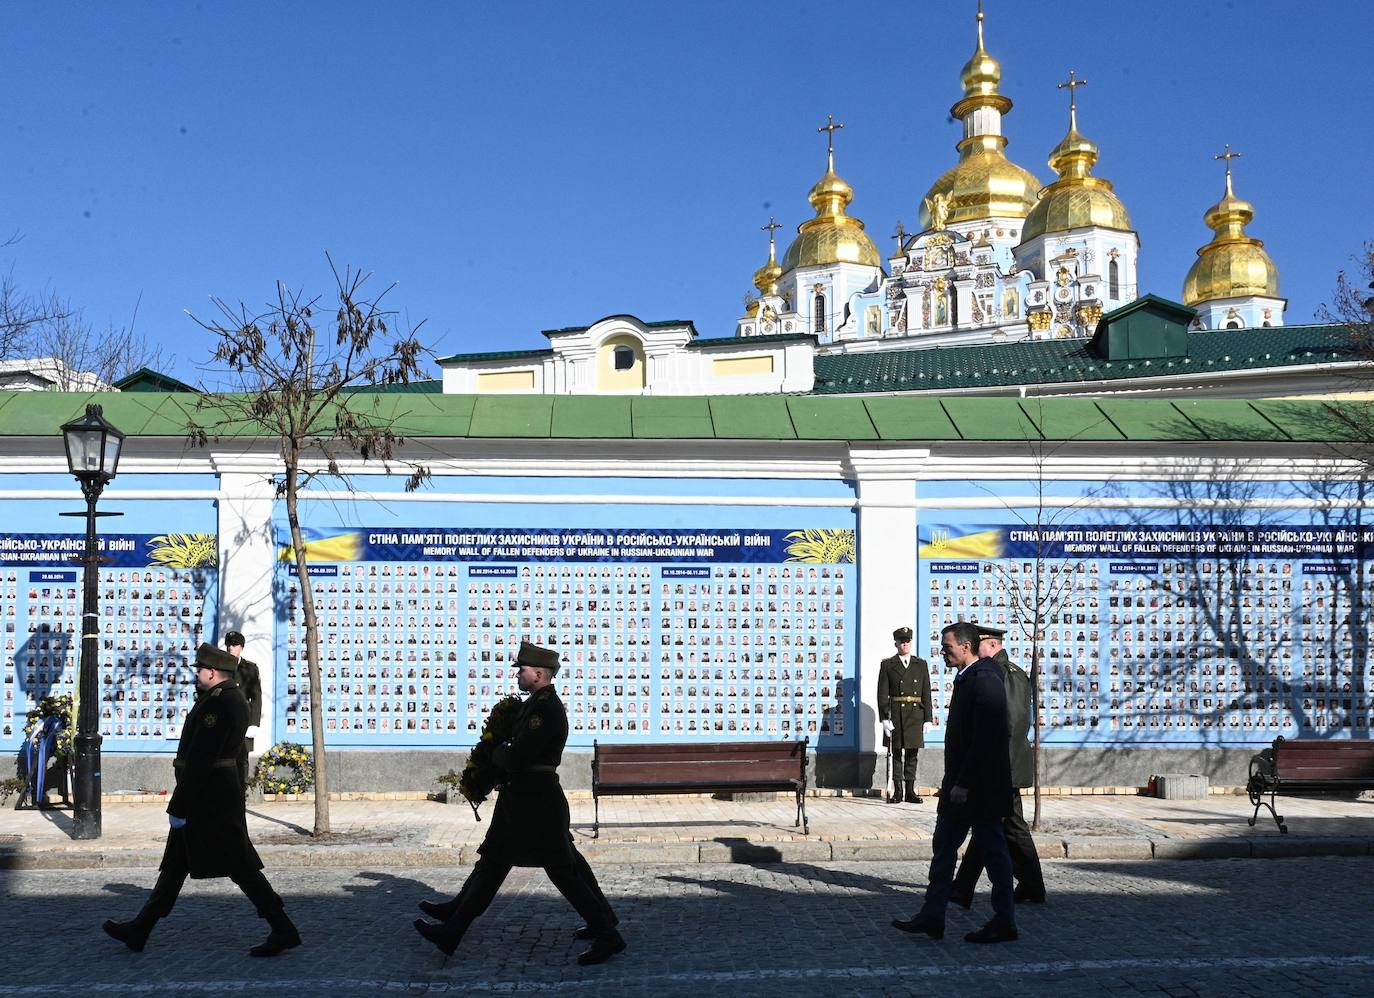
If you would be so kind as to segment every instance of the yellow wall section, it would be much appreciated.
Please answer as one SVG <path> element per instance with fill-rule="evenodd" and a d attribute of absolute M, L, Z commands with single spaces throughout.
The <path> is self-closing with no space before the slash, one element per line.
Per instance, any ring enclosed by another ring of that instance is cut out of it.
<path fill-rule="evenodd" d="M 617 335 L 609 338 L 601 344 L 598 350 L 597 361 L 597 388 L 601 391 L 619 391 L 642 390 L 646 383 L 646 369 L 642 345 L 638 339 L 629 335 Z M 617 371 L 614 367 L 614 349 L 621 346 L 634 350 L 635 357 L 634 364 L 629 369 Z"/>
<path fill-rule="evenodd" d="M 499 392 L 532 391 L 535 386 L 535 374 L 533 370 L 481 373 L 477 374 L 477 389 L 478 393 Z"/>
<path fill-rule="evenodd" d="M 747 375 L 765 375 L 772 374 L 774 370 L 774 359 L 770 354 L 761 356 L 718 359 L 713 361 L 713 374 L 718 377 L 727 377 Z"/>

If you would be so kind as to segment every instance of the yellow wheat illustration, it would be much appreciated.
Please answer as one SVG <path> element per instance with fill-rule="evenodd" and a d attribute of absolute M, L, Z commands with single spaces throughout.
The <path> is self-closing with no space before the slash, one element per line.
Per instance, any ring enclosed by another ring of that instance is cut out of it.
<path fill-rule="evenodd" d="M 786 533 L 784 540 L 791 542 L 786 549 L 789 562 L 826 564 L 851 563 L 855 562 L 855 531 L 848 529 L 808 529 Z"/>
<path fill-rule="evenodd" d="M 172 568 L 202 568 L 217 566 L 217 536 L 213 534 L 168 534 L 155 536 L 149 543 L 149 559 L 151 565 Z"/>

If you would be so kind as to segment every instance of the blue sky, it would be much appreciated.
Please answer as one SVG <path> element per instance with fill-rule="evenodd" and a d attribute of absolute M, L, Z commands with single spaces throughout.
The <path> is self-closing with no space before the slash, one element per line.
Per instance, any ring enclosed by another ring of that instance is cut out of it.
<path fill-rule="evenodd" d="M 916 3 L 145 3 L 7 4 L 0 76 L 0 234 L 23 237 L 0 252 L 0 263 L 22 287 L 59 289 L 99 324 L 129 321 L 176 356 L 169 372 L 196 381 L 213 345 L 185 313 L 210 314 L 210 296 L 263 304 L 279 279 L 299 288 L 330 290 L 324 253 L 374 272 L 376 288 L 396 282 L 390 300 L 439 353 L 543 347 L 542 331 L 625 311 L 649 320 L 692 318 L 703 336 L 731 335 L 754 269 L 765 260 L 768 216 L 782 221 L 779 252 L 810 211 L 804 195 L 823 171 L 825 114 L 847 125 L 837 136 L 837 171 L 856 188 L 851 208 L 886 252 L 897 219 L 914 228 L 921 196 L 954 159 L 959 126 L 947 117 L 974 41 L 973 0 Z M 1374 5 L 1363 2 L 1158 2 L 1084 6 L 988 0 L 987 47 L 1003 64 L 1010 157 L 1049 183 L 1046 155 L 1066 129 L 1066 96 L 1054 87 L 1073 66 L 1090 84 L 1080 92 L 1080 129 L 1103 150 L 1096 173 L 1113 181 L 1141 234 L 1141 289 L 1176 299 L 1196 250 L 1210 235 L 1200 217 L 1222 192 L 1222 167 L 1211 158 L 1227 141 L 1245 155 L 1235 163 L 1237 193 L 1257 206 L 1251 233 L 1264 240 L 1280 268 L 1289 324 L 1309 321 L 1361 244 L 1374 236 L 1369 112 Z"/>

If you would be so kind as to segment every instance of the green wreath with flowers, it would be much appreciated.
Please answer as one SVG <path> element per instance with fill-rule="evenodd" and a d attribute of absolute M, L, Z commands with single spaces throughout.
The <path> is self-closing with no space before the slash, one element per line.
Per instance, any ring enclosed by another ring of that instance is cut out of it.
<path fill-rule="evenodd" d="M 478 806 L 485 801 L 500 782 L 501 773 L 494 763 L 494 753 L 497 747 L 513 735 L 515 722 L 522 703 L 519 697 L 510 695 L 495 703 L 485 720 L 480 738 L 470 753 L 458 783 L 459 792 L 472 808 L 476 819 L 480 821 Z"/>
<path fill-rule="evenodd" d="M 58 731 L 55 752 L 57 759 L 68 758 L 74 754 L 73 739 L 75 732 L 73 696 L 70 692 L 41 698 L 38 708 L 27 712 L 23 733 L 26 740 L 42 722 L 49 717 L 61 718 L 62 724 Z"/>
<path fill-rule="evenodd" d="M 298 795 L 309 791 L 314 785 L 314 769 L 312 757 L 308 748 L 298 743 L 280 742 L 259 757 L 252 777 L 248 781 L 249 786 L 261 788 L 263 792 L 276 795 Z"/>

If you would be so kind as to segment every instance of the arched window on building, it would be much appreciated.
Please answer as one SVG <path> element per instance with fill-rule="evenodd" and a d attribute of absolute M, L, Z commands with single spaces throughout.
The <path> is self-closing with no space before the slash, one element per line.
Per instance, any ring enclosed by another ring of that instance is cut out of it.
<path fill-rule="evenodd" d="M 823 292 L 817 291 L 814 296 L 813 301 L 813 331 L 816 333 L 821 333 L 826 331 L 826 297 Z"/>
<path fill-rule="evenodd" d="M 1239 320 L 1231 319 L 1226 322 L 1224 328 L 1229 329 L 1238 329 L 1242 328 L 1242 324 Z"/>
<path fill-rule="evenodd" d="M 1109 297 L 1113 300 L 1120 300 L 1121 296 L 1120 283 L 1120 269 L 1118 261 L 1113 258 L 1109 263 L 1108 273 L 1109 293 Z"/>
<path fill-rule="evenodd" d="M 625 345 L 618 345 L 613 348 L 613 371 L 628 371 L 634 368 L 636 360 L 636 355 L 633 348 Z"/>

